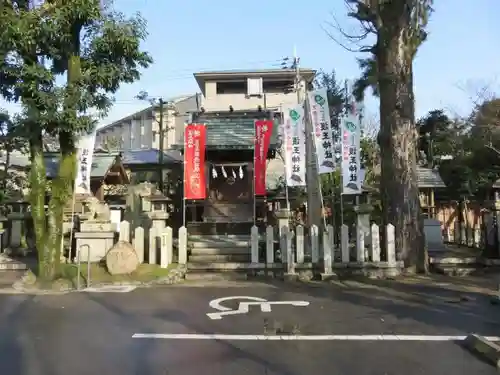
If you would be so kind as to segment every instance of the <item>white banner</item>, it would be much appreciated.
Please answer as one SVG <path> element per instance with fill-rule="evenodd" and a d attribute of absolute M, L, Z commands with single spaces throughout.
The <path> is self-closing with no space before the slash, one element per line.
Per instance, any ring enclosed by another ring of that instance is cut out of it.
<path fill-rule="evenodd" d="M 91 194 L 90 183 L 92 162 L 96 136 L 96 129 L 92 132 L 81 136 L 76 145 L 77 151 L 77 168 L 75 182 L 75 194 Z"/>
<path fill-rule="evenodd" d="M 306 147 L 304 110 L 302 105 L 301 105 L 284 110 L 284 134 L 285 156 L 286 178 L 287 185 L 291 187 L 296 186 L 306 186 Z"/>
<path fill-rule="evenodd" d="M 322 88 L 308 93 L 308 99 L 311 119 L 317 159 L 319 170 L 319 174 L 324 174 L 333 172 L 336 166 L 335 159 L 335 151 L 329 111 L 329 107 L 326 88 Z"/>
<path fill-rule="evenodd" d="M 354 115 L 348 115 L 348 116 L 341 118 L 342 141 L 342 194 L 350 195 L 355 194 L 361 194 L 362 190 L 362 181 L 360 161 L 360 123 L 358 117 Z"/>

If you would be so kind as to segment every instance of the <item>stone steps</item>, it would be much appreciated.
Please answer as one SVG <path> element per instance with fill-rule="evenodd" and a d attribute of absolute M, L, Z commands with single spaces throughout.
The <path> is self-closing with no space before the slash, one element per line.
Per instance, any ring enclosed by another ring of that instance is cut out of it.
<path fill-rule="evenodd" d="M 244 262 L 242 263 L 250 262 L 250 254 L 245 253 L 231 254 L 208 254 L 202 253 L 204 254 L 192 254 L 188 257 L 190 262 L 195 264 L 202 263 L 208 263 L 231 262 L 239 262 L 237 263 Z"/>
<path fill-rule="evenodd" d="M 202 241 L 224 241 L 222 242 L 238 240 L 241 241 L 248 241 L 248 243 L 251 239 L 251 235 L 189 235 L 188 238 L 189 241 L 195 241 L 193 242 Z"/>
<path fill-rule="evenodd" d="M 194 247 L 190 249 L 190 255 L 225 255 L 250 255 L 250 247 Z"/>
<path fill-rule="evenodd" d="M 192 240 L 188 240 L 188 247 L 193 248 L 243 248 L 250 249 L 250 241 L 240 240 L 226 240 L 228 241 L 216 240 L 205 239 L 203 240 L 194 241 Z"/>
<path fill-rule="evenodd" d="M 188 259 L 186 279 L 191 280 L 208 280 L 212 281 L 217 280 L 221 281 L 226 280 L 243 280 L 247 278 L 247 270 L 250 263 L 250 235 L 236 235 L 190 235 L 188 239 L 188 248 L 191 250 Z"/>
<path fill-rule="evenodd" d="M 13 270 L 27 270 L 28 268 L 27 264 L 18 260 L 12 258 L 4 254 L 0 254 L 0 270 L 4 271 Z"/>
<path fill-rule="evenodd" d="M 215 271 L 213 272 L 224 271 L 246 270 L 250 268 L 250 262 L 194 262 L 188 261 L 187 267 L 188 271 L 208 271 L 206 272 Z"/>
<path fill-rule="evenodd" d="M 188 281 L 238 281 L 247 280 L 247 272 L 233 272 L 229 271 L 223 272 L 200 272 L 196 271 L 192 272 L 186 273 L 185 278 Z"/>

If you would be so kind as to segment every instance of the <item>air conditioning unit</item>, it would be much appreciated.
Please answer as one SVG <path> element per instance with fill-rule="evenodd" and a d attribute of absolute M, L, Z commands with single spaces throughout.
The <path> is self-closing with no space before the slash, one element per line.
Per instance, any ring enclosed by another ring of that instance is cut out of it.
<path fill-rule="evenodd" d="M 263 95 L 263 81 L 261 77 L 257 77 L 259 78 L 247 78 L 247 94 L 249 97 L 254 96 L 259 96 L 259 97 Z"/>

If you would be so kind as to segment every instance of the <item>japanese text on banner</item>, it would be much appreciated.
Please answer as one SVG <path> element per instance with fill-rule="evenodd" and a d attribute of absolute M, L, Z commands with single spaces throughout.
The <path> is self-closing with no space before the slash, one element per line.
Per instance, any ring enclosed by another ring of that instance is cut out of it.
<path fill-rule="evenodd" d="M 343 186 L 342 193 L 348 195 L 357 194 L 361 193 L 362 184 L 360 166 L 360 125 L 357 116 L 349 115 L 341 119 L 342 131 L 342 184 Z"/>
<path fill-rule="evenodd" d="M 333 172 L 336 166 L 335 159 L 335 148 L 333 138 L 326 87 L 308 93 L 309 106 L 313 129 L 316 154 L 319 170 L 319 174 L 324 174 Z"/>
<path fill-rule="evenodd" d="M 254 160 L 255 165 L 254 168 L 254 194 L 258 196 L 266 195 L 266 167 L 267 155 L 269 148 L 273 127 L 273 120 L 255 120 L 255 137 Z"/>
<path fill-rule="evenodd" d="M 94 149 L 96 137 L 96 129 L 92 132 L 81 136 L 77 143 L 77 168 L 75 182 L 75 194 L 91 194 L 90 183 Z"/>
<path fill-rule="evenodd" d="M 305 131 L 304 110 L 302 104 L 284 111 L 284 135 L 285 153 L 286 181 L 288 186 L 306 186 L 306 169 L 305 156 L 306 152 L 305 141 Z"/>
<path fill-rule="evenodd" d="M 184 199 L 205 199 L 206 197 L 205 155 L 206 131 L 204 124 L 188 124 L 185 129 L 185 141 L 184 164 Z"/>

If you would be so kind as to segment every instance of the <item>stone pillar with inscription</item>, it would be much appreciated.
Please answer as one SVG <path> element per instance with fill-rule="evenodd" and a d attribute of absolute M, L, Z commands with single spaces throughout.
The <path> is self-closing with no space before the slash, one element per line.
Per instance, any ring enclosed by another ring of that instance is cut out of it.
<path fill-rule="evenodd" d="M 82 262 L 88 262 L 90 257 L 90 262 L 99 262 L 103 259 L 110 248 L 114 245 L 115 229 L 114 225 L 110 220 L 110 211 L 107 205 L 94 200 L 91 202 L 89 219 L 80 224 L 80 232 L 75 233 L 77 258 Z"/>
<path fill-rule="evenodd" d="M 22 228 L 24 224 L 25 217 L 26 217 L 25 213 L 19 212 L 13 212 L 8 215 L 8 219 L 10 222 L 10 229 L 8 247 L 12 249 L 17 249 L 21 247 L 22 239 Z"/>
<path fill-rule="evenodd" d="M 360 204 L 354 207 L 354 210 L 356 214 L 356 229 L 357 235 L 360 235 L 360 232 L 362 232 L 364 237 L 364 244 L 368 246 L 371 244 L 370 224 L 371 214 L 374 209 L 372 205 L 367 203 L 363 204 Z"/>

